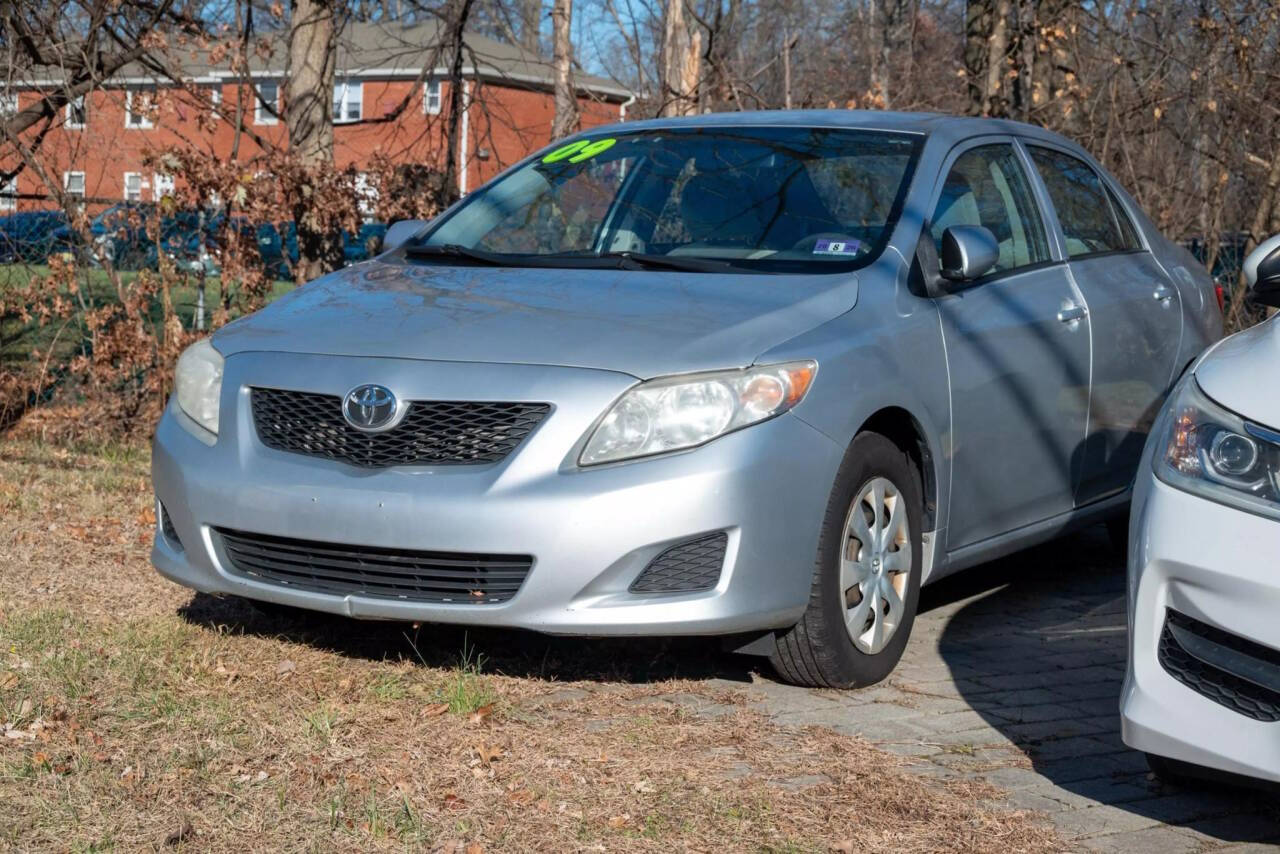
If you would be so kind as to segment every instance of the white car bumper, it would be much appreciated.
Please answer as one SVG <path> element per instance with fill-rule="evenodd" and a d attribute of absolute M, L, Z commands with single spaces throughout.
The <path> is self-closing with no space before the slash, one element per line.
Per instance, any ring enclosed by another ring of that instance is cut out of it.
<path fill-rule="evenodd" d="M 1267 683 L 1280 686 L 1280 522 L 1228 507 L 1169 486 L 1154 476 L 1148 457 L 1140 470 L 1134 498 L 1129 561 L 1130 653 L 1121 704 L 1123 741 L 1131 747 L 1153 754 L 1219 770 L 1280 782 L 1280 692 L 1266 688 Z"/>

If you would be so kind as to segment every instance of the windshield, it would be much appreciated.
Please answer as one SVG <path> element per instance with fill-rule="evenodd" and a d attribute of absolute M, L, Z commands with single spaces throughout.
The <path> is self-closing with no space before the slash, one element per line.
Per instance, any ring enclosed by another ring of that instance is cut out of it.
<path fill-rule="evenodd" d="M 582 137 L 547 151 L 476 192 L 410 248 L 416 257 L 435 247 L 451 249 L 451 257 L 484 255 L 501 263 L 554 265 L 557 259 L 625 258 L 651 262 L 654 269 L 682 269 L 707 258 L 720 263 L 706 268 L 754 269 L 763 272 L 826 272 L 851 269 L 870 262 L 883 248 L 898 217 L 922 138 L 916 135 L 860 130 L 790 127 L 678 128 Z"/>

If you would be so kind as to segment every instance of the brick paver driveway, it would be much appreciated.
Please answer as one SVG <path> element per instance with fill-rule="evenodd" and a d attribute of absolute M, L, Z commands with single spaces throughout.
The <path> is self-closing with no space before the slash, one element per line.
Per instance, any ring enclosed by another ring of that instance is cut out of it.
<path fill-rule="evenodd" d="M 913 634 L 901 665 L 885 684 L 859 692 L 808 691 L 757 679 L 760 706 L 780 722 L 823 725 L 865 737 L 894 752 L 919 758 L 918 769 L 928 775 L 980 777 L 1009 790 L 1011 804 L 1047 812 L 1061 832 L 1083 850 L 1172 853 L 1254 845 L 1271 851 L 1280 837 L 1278 797 L 1208 784 L 1191 790 L 1160 784 L 1149 776 L 1144 758 L 1121 744 L 1117 704 L 1125 663 L 1124 571 L 1100 527 L 960 574 L 925 589 Z"/>

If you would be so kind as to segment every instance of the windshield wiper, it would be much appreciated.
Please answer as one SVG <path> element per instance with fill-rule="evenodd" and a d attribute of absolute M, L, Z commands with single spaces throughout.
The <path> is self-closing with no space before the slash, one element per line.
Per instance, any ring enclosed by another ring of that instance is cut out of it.
<path fill-rule="evenodd" d="M 496 253 L 491 253 L 462 246 L 458 244 L 443 244 L 441 245 L 411 245 L 406 247 L 405 254 L 412 258 L 441 258 L 462 259 L 490 266 L 522 266 L 517 256 L 506 256 Z"/>
<path fill-rule="evenodd" d="M 730 261 L 681 256 L 660 255 L 623 251 L 615 252 L 596 253 L 585 257 L 605 259 L 616 259 L 631 264 L 633 269 L 667 269 L 697 272 L 723 272 L 736 269 Z"/>

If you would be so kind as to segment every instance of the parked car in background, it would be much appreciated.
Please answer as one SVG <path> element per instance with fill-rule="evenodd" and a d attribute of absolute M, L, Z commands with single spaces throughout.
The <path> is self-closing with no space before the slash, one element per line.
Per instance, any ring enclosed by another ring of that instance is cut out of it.
<path fill-rule="evenodd" d="M 21 212 L 0 218 L 0 263 L 20 263 L 43 264 L 50 256 L 69 249 L 70 245 L 66 243 L 63 231 L 66 225 L 66 215 L 60 210 Z"/>
<path fill-rule="evenodd" d="M 135 270 L 146 266 L 149 254 L 154 259 L 153 239 L 148 237 L 147 231 L 157 215 L 156 205 L 146 202 L 123 202 L 109 207 L 93 217 L 88 228 L 88 245 L 77 230 L 65 222 L 52 233 L 57 243 L 82 254 L 89 263 L 99 265 L 109 262 L 119 270 Z"/>
<path fill-rule="evenodd" d="M 737 113 L 629 123 L 586 132 L 525 159 L 430 223 L 395 223 L 381 256 L 315 280 L 194 345 L 178 361 L 175 393 L 155 433 L 152 470 L 159 522 L 151 558 L 163 575 L 198 590 L 359 617 L 518 627 L 561 635 L 729 635 L 732 648 L 768 656 L 782 677 L 799 684 L 844 687 L 872 684 L 891 672 L 908 641 L 921 584 L 1125 510 L 1150 420 L 1183 368 L 1222 332 L 1212 280 L 1187 252 L 1162 237 L 1136 204 L 1079 146 L 1042 129 L 1014 122 L 861 111 Z"/>
<path fill-rule="evenodd" d="M 343 232 L 344 250 L 344 262 L 348 265 L 367 260 L 380 253 L 382 245 L 388 226 L 384 223 L 372 222 L 362 224 L 354 235 L 348 232 Z"/>
<path fill-rule="evenodd" d="M 1148 753 L 1153 770 L 1166 776 L 1193 776 L 1206 768 L 1280 782 L 1280 744 L 1273 735 L 1280 716 L 1280 583 L 1275 567 L 1280 550 L 1280 398 L 1270 377 L 1280 362 L 1280 322 L 1273 318 L 1226 339 L 1207 353 L 1179 383 L 1150 437 L 1135 489 L 1129 555 L 1129 659 L 1121 705 L 1124 743 Z M 1280 308 L 1280 235 L 1262 243 L 1243 263 L 1253 300 L 1263 305 Z"/>

